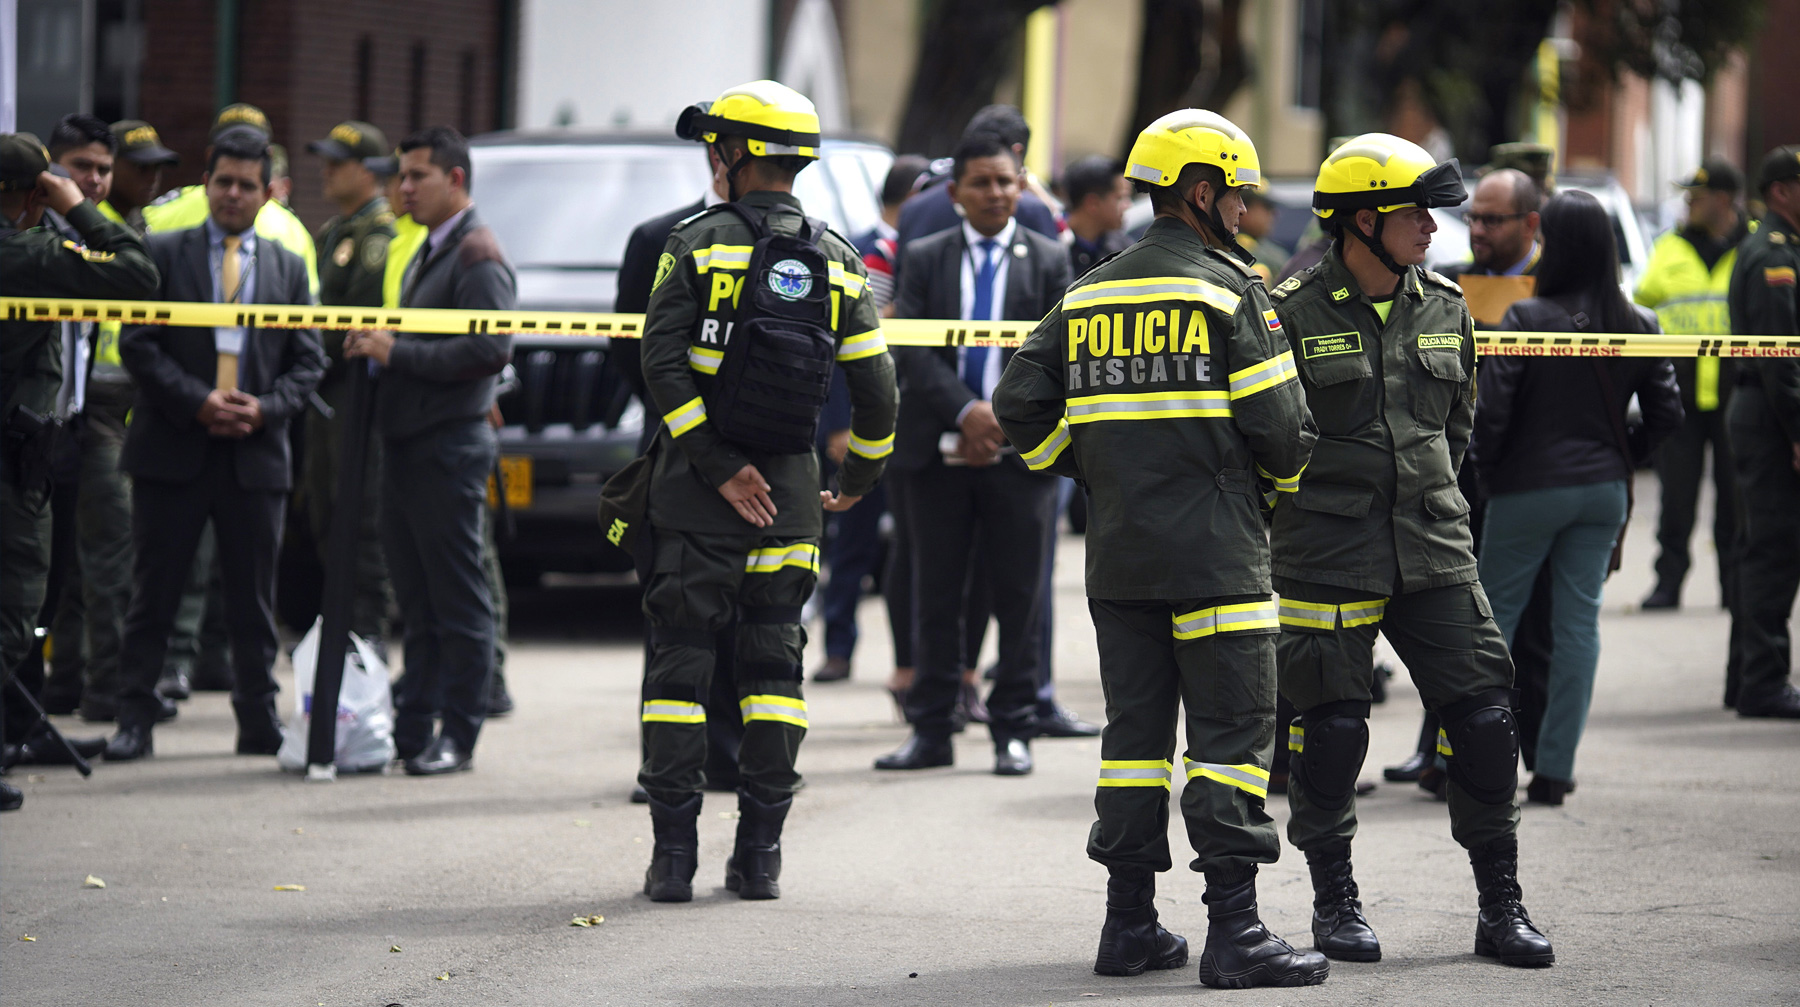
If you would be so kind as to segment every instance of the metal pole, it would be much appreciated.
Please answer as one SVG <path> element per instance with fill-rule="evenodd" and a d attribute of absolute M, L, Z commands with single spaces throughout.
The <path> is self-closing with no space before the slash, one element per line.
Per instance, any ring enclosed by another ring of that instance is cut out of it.
<path fill-rule="evenodd" d="M 373 380 L 365 363 L 350 360 L 348 401 L 343 411 L 336 492 L 328 534 L 321 612 L 322 622 L 314 681 L 308 749 L 309 778 L 331 778 L 335 761 L 336 717 L 348 644 L 357 562 L 358 534 L 362 519 Z"/>

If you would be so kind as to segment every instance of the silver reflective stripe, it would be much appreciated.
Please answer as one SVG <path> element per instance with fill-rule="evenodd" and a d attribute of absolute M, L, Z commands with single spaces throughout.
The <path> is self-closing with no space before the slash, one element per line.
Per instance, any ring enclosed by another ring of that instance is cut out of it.
<path fill-rule="evenodd" d="M 1187 760 L 1185 764 L 1189 778 L 1202 777 L 1237 787 L 1258 796 L 1266 797 L 1269 780 L 1266 771 L 1259 771 L 1254 767 L 1204 763 Z"/>

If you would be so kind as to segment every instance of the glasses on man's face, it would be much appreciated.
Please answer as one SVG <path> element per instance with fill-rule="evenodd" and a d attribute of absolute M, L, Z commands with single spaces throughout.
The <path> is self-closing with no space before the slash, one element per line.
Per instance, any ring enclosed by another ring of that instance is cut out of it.
<path fill-rule="evenodd" d="M 1485 229 L 1491 229 L 1509 221 L 1520 219 L 1528 216 L 1528 212 L 1522 212 L 1506 214 L 1486 214 L 1466 212 L 1462 216 L 1462 220 L 1471 227 L 1479 226 Z"/>

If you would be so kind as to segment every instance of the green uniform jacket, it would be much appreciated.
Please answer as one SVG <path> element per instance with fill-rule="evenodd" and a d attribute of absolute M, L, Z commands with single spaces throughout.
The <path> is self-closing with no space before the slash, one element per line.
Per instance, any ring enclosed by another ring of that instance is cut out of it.
<path fill-rule="evenodd" d="M 1472 582 L 1478 578 L 1466 502 L 1456 484 L 1473 429 L 1475 356 L 1471 318 L 1459 287 L 1446 277 L 1413 266 L 1401 279 L 1385 326 L 1333 247 L 1319 264 L 1277 286 L 1272 299 L 1292 350 L 1320 438 L 1295 493 L 1280 495 L 1272 526 L 1274 577 L 1388 595 Z"/>
<path fill-rule="evenodd" d="M 301 257 L 305 265 L 311 293 L 317 298 L 319 291 L 318 266 L 312 236 L 292 210 L 271 198 L 262 207 L 253 225 L 256 234 L 274 241 Z M 142 211 L 147 230 L 154 232 L 179 230 L 202 225 L 211 213 L 203 185 L 191 185 L 167 193 Z"/>
<path fill-rule="evenodd" d="M 82 201 L 65 218 L 83 236 L 85 247 L 44 228 L 8 233 L 0 242 L 0 295 L 15 297 L 55 297 L 139 300 L 155 296 L 160 276 L 141 238 L 127 226 L 107 220 L 91 202 Z M 61 379 L 60 322 L 0 322 L 0 425 L 17 405 L 47 416 L 53 411 Z"/>
<path fill-rule="evenodd" d="M 1728 296 L 1732 334 L 1741 335 L 1800 336 L 1800 288 L 1795 285 L 1800 268 L 1800 234 L 1785 220 L 1771 214 L 1739 245 Z M 1800 357 L 1743 360 L 1743 366 L 1756 368 L 1771 409 L 1789 440 L 1800 444 Z"/>
<path fill-rule="evenodd" d="M 1736 248 L 1726 251 L 1710 269 L 1684 230 L 1672 230 L 1658 238 L 1633 296 L 1637 303 L 1655 311 L 1663 333 L 1723 336 L 1730 331 L 1728 291 L 1737 256 Z M 1733 360 L 1710 357 L 1674 358 L 1673 363 L 1682 393 L 1684 410 L 1708 413 L 1721 407 L 1721 383 L 1729 384 L 1734 378 Z"/>
<path fill-rule="evenodd" d="M 713 208 L 687 220 L 674 229 L 661 257 L 643 331 L 642 362 L 647 388 L 664 425 L 658 433 L 649 512 L 653 527 L 685 531 L 723 533 L 756 531 L 766 537 L 808 537 L 822 534 L 823 514 L 817 495 L 820 482 L 816 452 L 782 455 L 747 451 L 725 440 L 706 419 L 705 400 L 742 293 L 754 240 L 750 227 L 736 215 Z M 862 261 L 848 241 L 828 231 L 818 244 L 829 264 L 833 329 L 838 337 L 838 362 L 847 377 L 852 407 L 850 449 L 840 470 L 840 493 L 863 496 L 876 485 L 891 451 L 898 398 L 892 360 L 887 351 Z M 778 512 L 774 526 L 762 530 L 751 527 L 716 490 L 747 464 L 754 464 L 767 483 Z M 759 210 L 782 206 L 797 212 L 773 212 L 768 219 L 771 231 L 791 235 L 799 231 L 800 202 L 790 194 L 758 191 L 746 194 L 741 203 Z"/>
<path fill-rule="evenodd" d="M 347 218 L 333 216 L 321 229 L 317 237 L 320 304 L 380 307 L 384 305 L 384 279 L 390 245 L 396 234 L 395 219 L 384 197 L 377 196 Z M 334 392 L 343 384 L 342 350 L 347 332 L 343 330 L 322 330 L 322 342 L 328 357 L 329 369 L 319 388 L 320 395 L 335 406 Z"/>
<path fill-rule="evenodd" d="M 1181 600 L 1270 593 L 1269 552 L 1256 473 L 1288 484 L 1306 466 L 1316 435 L 1263 284 L 1249 268 L 1205 244 L 1198 233 L 1178 220 L 1157 219 L 1138 243 L 1099 264 L 1075 283 L 1010 361 L 992 400 L 997 418 L 1029 467 L 1082 479 L 1090 495 L 1085 586 L 1090 597 L 1120 601 Z"/>

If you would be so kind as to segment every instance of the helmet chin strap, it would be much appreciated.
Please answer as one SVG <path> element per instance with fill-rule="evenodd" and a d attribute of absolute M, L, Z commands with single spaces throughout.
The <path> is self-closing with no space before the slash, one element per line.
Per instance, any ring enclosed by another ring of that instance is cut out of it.
<path fill-rule="evenodd" d="M 1376 222 L 1372 235 L 1365 235 L 1356 224 L 1353 216 L 1345 229 L 1363 243 L 1382 265 L 1397 276 L 1405 276 L 1406 270 L 1386 250 L 1382 241 L 1382 233 L 1387 215 L 1377 211 Z"/>
<path fill-rule="evenodd" d="M 1238 242 L 1236 235 L 1225 225 L 1218 210 L 1218 197 L 1215 192 L 1211 207 L 1203 209 L 1198 203 L 1190 199 L 1187 203 L 1195 213 L 1197 219 L 1202 221 L 1228 253 L 1248 265 L 1254 265 L 1254 256 Z"/>
<path fill-rule="evenodd" d="M 728 193 L 730 200 L 734 202 L 738 200 L 737 176 L 739 172 L 749 165 L 753 157 L 746 151 L 736 161 L 731 163 L 727 171 Z M 713 148 L 721 163 L 726 163 L 726 157 L 727 151 L 722 143 L 714 143 Z"/>

